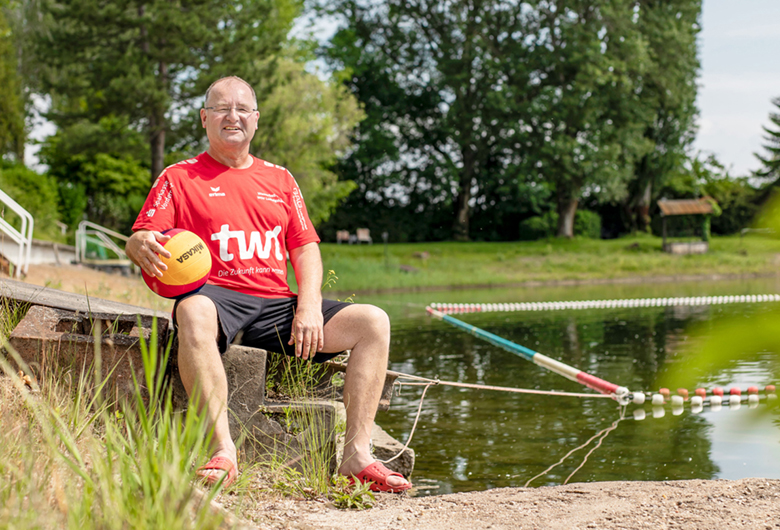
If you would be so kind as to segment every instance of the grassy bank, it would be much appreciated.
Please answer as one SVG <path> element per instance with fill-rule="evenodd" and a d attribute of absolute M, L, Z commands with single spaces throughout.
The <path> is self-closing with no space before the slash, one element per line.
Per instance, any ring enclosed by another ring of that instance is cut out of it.
<path fill-rule="evenodd" d="M 640 236 L 609 240 L 574 239 L 570 240 L 553 239 L 533 242 L 475 243 L 443 242 L 362 246 L 351 245 L 321 244 L 325 270 L 334 270 L 338 278 L 333 290 L 343 293 L 452 286 L 481 286 L 569 280 L 586 280 L 689 275 L 769 274 L 777 271 L 780 240 L 756 235 L 743 237 L 715 237 L 710 243 L 710 252 L 704 255 L 675 256 L 663 252 L 661 238 Z"/>

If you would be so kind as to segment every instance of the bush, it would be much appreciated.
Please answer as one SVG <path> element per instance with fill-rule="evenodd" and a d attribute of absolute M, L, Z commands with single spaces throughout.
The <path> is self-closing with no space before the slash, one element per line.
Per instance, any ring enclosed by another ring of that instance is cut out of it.
<path fill-rule="evenodd" d="M 540 239 L 548 237 L 555 237 L 557 230 L 558 216 L 557 212 L 549 211 L 542 215 L 528 218 L 521 222 L 519 228 L 519 240 L 528 241 Z M 588 238 L 599 239 L 601 235 L 601 218 L 597 213 L 587 210 L 581 210 L 576 211 L 574 225 L 574 235 Z"/>
<path fill-rule="evenodd" d="M 601 219 L 598 213 L 587 210 L 578 210 L 575 215 L 574 228 L 574 234 L 584 237 L 594 239 L 599 239 L 601 236 Z"/>
<path fill-rule="evenodd" d="M 60 241 L 64 240 L 57 223 L 60 219 L 58 212 L 58 198 L 57 183 L 47 174 L 42 175 L 28 168 L 22 164 L 15 164 L 5 163 L 0 169 L 0 188 L 15 201 L 29 212 L 34 220 L 34 237 L 43 239 Z M 3 218 L 17 228 L 21 225 L 19 218 L 7 208 L 3 208 Z"/>

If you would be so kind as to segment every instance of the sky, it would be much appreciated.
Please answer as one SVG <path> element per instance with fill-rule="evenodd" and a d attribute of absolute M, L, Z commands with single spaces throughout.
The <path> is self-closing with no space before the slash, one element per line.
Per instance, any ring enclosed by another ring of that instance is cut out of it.
<path fill-rule="evenodd" d="M 743 176 L 760 167 L 760 163 L 752 154 L 762 150 L 764 132 L 762 126 L 770 127 L 769 112 L 780 112 L 770 101 L 780 95 L 780 0 L 703 0 L 702 27 L 699 50 L 701 66 L 697 104 L 700 112 L 698 124 L 699 128 L 693 148 L 707 154 L 712 153 L 729 169 L 732 176 Z M 39 123 L 30 134 L 32 139 L 41 139 L 54 132 L 52 125 Z M 41 169 L 35 156 L 39 146 L 28 146 L 26 160 L 30 166 Z M 318 38 L 328 38 L 335 28 L 331 23 L 325 23 L 315 32 Z"/>
<path fill-rule="evenodd" d="M 694 148 L 707 153 L 714 153 L 719 161 L 729 168 L 733 176 L 743 176 L 760 167 L 760 163 L 752 153 L 765 154 L 762 149 L 764 132 L 762 126 L 775 130 L 769 120 L 770 112 L 780 113 L 780 109 L 771 104 L 771 100 L 780 96 L 780 0 L 704 0 L 699 48 L 701 67 L 697 105 L 700 111 L 699 126 Z"/>

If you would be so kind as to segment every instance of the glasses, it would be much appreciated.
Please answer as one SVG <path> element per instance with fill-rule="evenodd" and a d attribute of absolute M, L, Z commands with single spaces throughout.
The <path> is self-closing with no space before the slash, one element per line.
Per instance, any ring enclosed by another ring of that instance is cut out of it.
<path fill-rule="evenodd" d="M 225 116 L 229 114 L 231 110 L 235 110 L 237 114 L 241 117 L 247 117 L 253 112 L 258 109 L 250 109 L 243 107 L 214 106 L 210 107 L 204 107 L 205 110 L 211 110 L 218 115 Z"/>

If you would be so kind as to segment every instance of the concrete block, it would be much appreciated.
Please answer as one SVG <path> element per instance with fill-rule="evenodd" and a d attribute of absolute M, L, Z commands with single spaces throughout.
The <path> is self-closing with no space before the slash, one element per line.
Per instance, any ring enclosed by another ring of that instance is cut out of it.
<path fill-rule="evenodd" d="M 138 321 L 140 315 L 125 315 L 105 313 L 82 313 L 40 306 L 33 306 L 12 332 L 8 341 L 38 378 L 49 368 L 80 371 L 92 367 L 95 360 L 95 346 L 99 344 L 102 377 L 108 377 L 107 395 L 119 398 L 130 398 L 134 396 L 133 373 L 143 386 L 143 363 L 139 339 L 150 341 L 153 317 L 146 315 L 140 316 L 140 328 Z M 158 346 L 160 352 L 165 346 L 164 338 L 167 334 L 167 320 L 160 320 L 158 324 Z M 96 344 L 95 329 L 100 329 L 100 339 Z"/>

